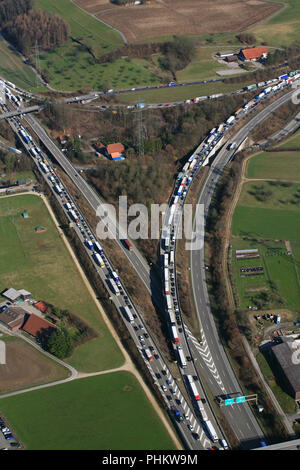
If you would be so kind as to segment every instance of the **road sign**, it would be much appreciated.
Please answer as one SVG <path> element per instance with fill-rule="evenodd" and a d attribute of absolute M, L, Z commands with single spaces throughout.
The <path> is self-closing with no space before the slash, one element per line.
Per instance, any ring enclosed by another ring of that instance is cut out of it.
<path fill-rule="evenodd" d="M 234 404 L 234 398 L 229 398 L 231 399 L 226 399 L 224 402 L 225 407 L 226 405 L 230 405 Z"/>
<path fill-rule="evenodd" d="M 241 403 L 245 402 L 245 396 L 241 396 L 236 398 L 236 403 Z"/>

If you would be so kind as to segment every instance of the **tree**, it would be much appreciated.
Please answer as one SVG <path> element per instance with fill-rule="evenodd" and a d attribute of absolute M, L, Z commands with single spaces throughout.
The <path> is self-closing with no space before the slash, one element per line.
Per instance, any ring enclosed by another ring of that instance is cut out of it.
<path fill-rule="evenodd" d="M 70 333 L 66 329 L 62 328 L 63 329 L 57 329 L 52 333 L 47 342 L 46 346 L 46 350 L 50 353 L 61 359 L 70 356 L 73 350 L 73 342 Z"/>

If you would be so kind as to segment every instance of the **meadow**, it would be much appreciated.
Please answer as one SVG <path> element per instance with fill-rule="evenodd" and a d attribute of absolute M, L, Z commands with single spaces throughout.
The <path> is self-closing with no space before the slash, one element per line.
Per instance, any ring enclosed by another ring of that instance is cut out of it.
<path fill-rule="evenodd" d="M 24 288 L 32 293 L 33 298 L 50 303 L 61 309 L 66 309 L 78 315 L 97 331 L 98 337 L 77 348 L 72 356 L 68 359 L 69 363 L 83 371 L 88 372 L 110 369 L 121 365 L 124 360 L 118 347 L 107 328 L 101 315 L 95 303 L 83 282 L 83 281 L 42 200 L 39 196 L 27 194 L 9 197 L 1 197 L 0 202 L 0 292 L 9 287 Z M 34 228 L 41 225 L 47 229 L 41 233 L 36 233 Z M 21 215 L 24 210 L 28 210 L 29 218 L 25 219 Z"/>
<path fill-rule="evenodd" d="M 141 449 L 158 450 L 176 450 L 175 446 L 135 378 L 132 374 L 125 372 L 116 372 L 77 380 L 64 384 L 0 400 L 0 411 L 10 423 L 12 429 L 28 450 L 137 450 Z"/>
<path fill-rule="evenodd" d="M 239 296 L 241 308 L 246 308 L 254 303 L 257 296 L 262 298 L 267 293 L 264 302 L 265 308 L 287 308 L 293 311 L 297 309 L 300 303 L 300 278 L 299 274 L 300 258 L 300 251 L 298 247 L 300 243 L 300 222 L 299 213 L 300 185 L 296 183 L 268 182 L 256 182 L 245 183 L 237 206 L 235 210 L 232 222 L 232 263 L 235 282 Z M 259 249 L 260 258 L 253 260 L 235 260 L 235 249 L 254 249 Z M 264 270 L 263 275 L 253 276 L 241 276 L 240 267 L 262 266 Z M 287 253 L 291 250 L 291 254 Z"/>

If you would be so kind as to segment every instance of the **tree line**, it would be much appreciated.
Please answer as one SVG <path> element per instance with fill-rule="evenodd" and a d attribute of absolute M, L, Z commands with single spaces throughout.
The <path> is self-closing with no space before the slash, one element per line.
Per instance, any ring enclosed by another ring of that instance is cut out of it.
<path fill-rule="evenodd" d="M 59 15 L 41 10 L 32 10 L 19 15 L 12 20 L 6 23 L 2 31 L 4 36 L 21 52 L 26 55 L 30 55 L 30 50 L 37 42 L 40 49 L 45 50 L 51 50 L 56 48 L 65 43 L 70 38 L 70 27 Z"/>
<path fill-rule="evenodd" d="M 33 4 L 33 0 L 0 0 L 0 22 L 1 28 L 5 22 L 14 20 L 18 15 L 26 13 L 32 8 Z"/>

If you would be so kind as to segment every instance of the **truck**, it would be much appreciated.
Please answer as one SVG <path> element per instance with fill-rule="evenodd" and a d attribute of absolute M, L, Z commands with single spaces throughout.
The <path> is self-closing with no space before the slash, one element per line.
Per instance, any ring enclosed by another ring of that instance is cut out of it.
<path fill-rule="evenodd" d="M 171 325 L 175 326 L 176 322 L 174 313 L 172 309 L 169 309 L 168 314 L 169 314 L 169 318 Z"/>
<path fill-rule="evenodd" d="M 168 294 L 166 295 L 167 309 L 170 310 L 172 309 L 171 296 Z"/>
<path fill-rule="evenodd" d="M 256 89 L 257 85 L 255 84 L 251 84 L 253 85 L 246 86 L 244 89 L 245 91 L 249 90 Z"/>
<path fill-rule="evenodd" d="M 168 281 L 169 279 L 169 273 L 168 268 L 165 268 L 164 271 L 164 277 L 165 281 Z"/>
<path fill-rule="evenodd" d="M 94 244 L 94 248 L 98 253 L 103 254 L 104 252 L 102 247 L 99 242 L 95 241 Z"/>
<path fill-rule="evenodd" d="M 211 136 L 207 138 L 206 142 L 208 145 L 212 144 L 213 140 L 214 142 L 215 137 L 216 136 L 212 135 Z"/>
<path fill-rule="evenodd" d="M 112 275 L 113 277 L 118 286 L 122 285 L 121 284 L 118 274 L 114 271 L 113 270 Z"/>
<path fill-rule="evenodd" d="M 85 242 L 87 247 L 91 250 L 93 250 L 94 246 L 92 241 L 90 240 L 86 240 Z"/>
<path fill-rule="evenodd" d="M 167 281 L 165 281 L 165 294 L 170 294 L 169 282 Z"/>
<path fill-rule="evenodd" d="M 177 351 L 179 358 L 180 363 L 182 368 L 185 368 L 187 365 L 186 359 L 183 351 L 182 347 L 178 346 Z"/>
<path fill-rule="evenodd" d="M 271 92 L 272 88 L 273 87 L 268 87 L 264 90 L 264 94 L 267 94 Z"/>
<path fill-rule="evenodd" d="M 69 214 L 71 218 L 72 218 L 74 222 L 78 223 L 79 221 L 79 220 L 74 210 L 72 208 L 70 211 L 69 209 Z"/>
<path fill-rule="evenodd" d="M 278 77 L 279 80 L 283 80 L 287 78 L 288 78 L 288 74 L 286 74 L 288 73 L 284 74 Z"/>
<path fill-rule="evenodd" d="M 167 253 L 166 253 L 162 256 L 164 256 L 164 268 L 168 268 L 169 262 L 169 257 Z"/>
<path fill-rule="evenodd" d="M 99 253 L 94 252 L 93 255 L 93 257 L 96 263 L 103 269 L 105 266 L 104 262 L 102 258 Z"/>
<path fill-rule="evenodd" d="M 144 351 L 145 355 L 149 362 L 152 362 L 153 361 L 153 357 L 149 349 L 144 349 Z"/>
<path fill-rule="evenodd" d="M 59 195 L 61 195 L 62 191 L 60 187 L 56 184 L 55 183 L 54 188 L 55 192 Z"/>
<path fill-rule="evenodd" d="M 235 113 L 235 116 L 237 116 L 243 112 L 243 108 L 239 108 Z"/>
<path fill-rule="evenodd" d="M 231 116 L 227 119 L 226 124 L 230 124 L 235 120 L 235 116 L 231 115 L 233 116 Z"/>
<path fill-rule="evenodd" d="M 170 265 L 174 265 L 174 250 L 170 250 Z"/>
<path fill-rule="evenodd" d="M 123 307 L 122 308 L 124 313 L 127 319 L 130 323 L 134 323 L 134 318 L 129 307 L 127 306 Z"/>
<path fill-rule="evenodd" d="M 112 290 L 115 295 L 118 296 L 120 295 L 120 292 L 113 278 L 110 278 L 109 280 L 111 287 Z"/>
<path fill-rule="evenodd" d="M 176 326 L 172 325 L 171 328 L 172 335 L 172 339 L 175 345 L 179 343 L 179 339 Z"/>
<path fill-rule="evenodd" d="M 217 442 L 218 441 L 218 437 L 214 428 L 210 420 L 207 420 L 205 423 L 207 432 L 210 438 L 213 442 Z"/>
<path fill-rule="evenodd" d="M 123 242 L 126 247 L 130 252 L 131 250 L 132 252 L 133 248 L 131 244 L 128 239 L 123 239 Z"/>
<path fill-rule="evenodd" d="M 196 386 L 194 382 L 193 377 L 191 375 L 187 375 L 187 379 L 191 390 L 196 401 L 198 401 L 200 400 L 200 396 Z"/>
<path fill-rule="evenodd" d="M 44 162 L 40 161 L 39 164 L 44 173 L 48 173 L 48 169 L 47 165 L 44 164 Z"/>

